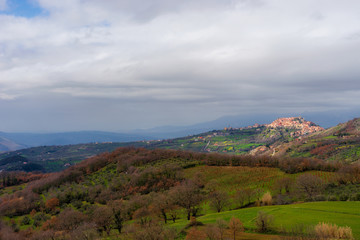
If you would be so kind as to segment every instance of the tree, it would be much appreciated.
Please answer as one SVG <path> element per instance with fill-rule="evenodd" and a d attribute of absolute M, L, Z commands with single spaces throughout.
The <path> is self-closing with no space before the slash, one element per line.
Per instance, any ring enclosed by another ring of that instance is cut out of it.
<path fill-rule="evenodd" d="M 99 232 L 101 233 L 104 231 L 109 235 L 111 230 L 113 227 L 113 219 L 114 221 L 112 209 L 106 206 L 102 206 L 96 208 L 93 213 L 93 221 L 94 221 Z"/>
<path fill-rule="evenodd" d="M 244 230 L 243 224 L 238 218 L 232 217 L 229 223 L 230 232 L 231 232 L 233 236 L 233 240 L 236 240 L 236 234 L 239 232 L 245 231 Z"/>
<path fill-rule="evenodd" d="M 109 203 L 110 206 L 112 210 L 114 223 L 114 228 L 118 230 L 119 233 L 123 232 L 122 231 L 123 226 L 124 222 L 128 219 L 128 214 L 127 207 L 123 202 L 122 200 L 116 200 L 114 201 Z"/>
<path fill-rule="evenodd" d="M 168 217 L 167 215 L 168 213 L 171 209 L 174 204 L 172 203 L 174 202 L 172 198 L 170 196 L 163 194 L 159 193 L 156 197 L 155 203 L 156 201 L 156 203 L 154 207 L 156 212 L 160 213 L 166 225 Z"/>
<path fill-rule="evenodd" d="M 206 238 L 206 234 L 196 228 L 191 228 L 188 232 L 186 238 L 186 240 L 205 240 Z"/>
<path fill-rule="evenodd" d="M 133 216 L 134 220 L 135 218 L 141 226 L 144 227 L 148 225 L 152 222 L 152 217 L 151 215 L 152 213 L 148 207 L 142 207 L 134 212 Z"/>
<path fill-rule="evenodd" d="M 214 224 L 210 224 L 206 226 L 205 232 L 208 240 L 216 240 L 220 239 L 220 234 L 218 228 Z"/>
<path fill-rule="evenodd" d="M 296 181 L 296 184 L 299 191 L 307 195 L 308 198 L 311 199 L 317 194 L 321 192 L 324 186 L 322 179 L 321 179 L 318 177 L 309 173 L 307 173 L 298 177 Z"/>
<path fill-rule="evenodd" d="M 221 219 L 217 219 L 216 222 L 216 227 L 217 227 L 219 232 L 220 240 L 223 240 L 224 239 L 224 235 L 227 227 L 227 222 L 225 220 Z"/>
<path fill-rule="evenodd" d="M 57 206 L 58 208 L 59 204 L 59 199 L 55 197 L 56 198 L 52 198 L 46 201 L 45 206 L 48 211 L 54 211 Z"/>
<path fill-rule="evenodd" d="M 172 229 L 165 229 L 162 225 L 157 222 L 153 221 L 148 224 L 149 225 L 143 226 L 137 225 L 133 225 L 132 228 L 131 232 L 133 236 L 134 237 L 130 239 L 139 240 L 172 240 L 176 239 L 176 231 Z"/>
<path fill-rule="evenodd" d="M 67 231 L 71 231 L 75 229 L 81 225 L 81 224 L 87 220 L 87 216 L 82 213 L 71 208 L 67 208 L 61 212 L 56 219 L 55 229 L 58 230 L 63 231 L 63 230 Z"/>
<path fill-rule="evenodd" d="M 269 215 L 261 211 L 259 211 L 257 216 L 256 219 L 255 224 L 257 228 L 258 231 L 263 233 L 269 231 L 271 229 L 273 222 L 273 216 L 271 215 Z"/>
<path fill-rule="evenodd" d="M 294 181 L 290 178 L 289 177 L 285 177 L 280 179 L 279 179 L 275 182 L 274 187 L 274 189 L 276 192 L 277 190 L 280 195 L 284 189 L 287 194 L 289 193 Z"/>
<path fill-rule="evenodd" d="M 210 207 L 217 211 L 217 212 L 221 212 L 226 207 L 229 205 L 229 197 L 227 193 L 225 192 L 219 191 L 215 191 L 211 193 L 209 197 L 210 203 Z"/>
<path fill-rule="evenodd" d="M 249 204 L 251 201 L 251 200 L 253 197 L 255 193 L 256 192 L 252 189 L 245 189 L 243 190 L 245 197 L 246 195 L 246 198 Z"/>
<path fill-rule="evenodd" d="M 96 232 L 96 227 L 95 223 L 89 223 L 85 222 L 77 228 L 71 232 L 70 237 L 71 240 L 94 240 L 98 239 L 98 235 Z"/>
<path fill-rule="evenodd" d="M 185 209 L 187 213 L 187 219 L 190 220 L 191 215 L 196 216 L 199 210 L 199 206 L 198 205 L 202 202 L 203 198 L 203 195 L 199 187 L 190 181 L 185 181 L 180 185 L 172 189 L 172 190 L 171 194 L 177 204 L 181 207 L 185 208 Z"/>
<path fill-rule="evenodd" d="M 245 192 L 241 189 L 240 189 L 238 190 L 237 190 L 234 196 L 234 200 L 238 208 L 241 208 L 245 203 L 247 199 L 247 196 Z"/>
<path fill-rule="evenodd" d="M 172 205 L 170 209 L 169 210 L 169 214 L 170 218 L 173 222 L 174 224 L 176 220 L 180 214 L 179 214 L 181 209 L 180 208 L 178 205 Z"/>

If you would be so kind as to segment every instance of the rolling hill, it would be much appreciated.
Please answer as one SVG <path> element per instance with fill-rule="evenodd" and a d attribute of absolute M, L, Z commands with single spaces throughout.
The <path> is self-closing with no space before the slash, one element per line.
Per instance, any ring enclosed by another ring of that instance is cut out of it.
<path fill-rule="evenodd" d="M 231 154 L 237 155 L 249 153 L 260 147 L 269 147 L 279 143 L 288 142 L 303 136 L 320 131 L 324 131 L 321 127 L 300 117 L 294 117 L 292 118 L 281 118 L 269 124 L 255 124 L 251 126 L 239 128 L 225 128 L 221 130 L 215 130 L 195 135 L 180 138 L 161 140 L 153 140 L 123 143 L 99 143 L 58 146 L 45 146 L 26 149 L 0 154 L 0 161 L 9 157 L 20 155 L 26 158 L 31 162 L 43 166 L 44 170 L 48 172 L 61 170 L 75 163 L 87 158 L 103 152 L 108 152 L 123 146 L 132 146 L 153 149 L 159 148 L 164 149 L 171 149 L 190 150 L 196 152 L 213 152 Z M 0 168 L 6 170 L 13 169 L 17 167 L 15 165 L 10 167 L 4 164 Z M 17 166 L 20 170 L 23 166 Z"/>
<path fill-rule="evenodd" d="M 235 156 L 213 153 L 197 153 L 189 151 L 124 147 L 109 153 L 100 154 L 58 173 L 42 174 L 42 176 L 24 175 L 19 180 L 17 175 L 2 175 L 0 194 L 0 239 L 127 239 L 131 240 L 156 239 L 161 240 L 190 239 L 203 240 L 207 239 L 205 233 L 222 224 L 225 236 L 230 237 L 230 219 L 237 218 L 243 227 L 238 232 L 239 239 L 291 239 L 295 237 L 306 239 L 320 239 L 314 229 L 323 221 L 347 229 L 347 237 L 342 239 L 356 239 L 360 237 L 359 226 L 360 174 L 351 181 L 344 182 L 345 176 L 341 169 L 348 166 L 332 165 L 323 161 L 322 164 L 310 164 L 313 168 L 298 168 L 294 165 L 295 173 L 283 169 L 284 163 L 288 164 L 286 159 L 278 159 L 245 155 Z M 260 226 L 258 222 L 268 218 L 272 220 Z M 27 161 L 20 157 L 12 161 Z M 313 187 L 310 192 L 305 187 Z M 350 166 L 355 171 L 357 166 Z M 24 178 L 35 178 L 29 181 Z M 309 162 L 304 159 L 303 164 Z M 199 234 L 191 238 L 194 233 Z"/>
<path fill-rule="evenodd" d="M 254 151 L 255 154 L 263 154 L 268 155 L 274 153 L 275 156 L 288 157 L 305 157 L 323 159 L 330 161 L 335 161 L 358 162 L 360 158 L 360 118 L 356 118 L 345 123 L 338 124 L 337 126 L 321 131 L 317 132 L 305 137 L 301 137 L 288 143 L 278 142 L 270 146 Z"/>

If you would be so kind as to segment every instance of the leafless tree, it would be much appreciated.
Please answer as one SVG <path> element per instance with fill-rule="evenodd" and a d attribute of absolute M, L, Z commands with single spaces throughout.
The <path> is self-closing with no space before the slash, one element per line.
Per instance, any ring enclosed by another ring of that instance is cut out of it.
<path fill-rule="evenodd" d="M 299 191 L 307 195 L 308 198 L 311 199 L 317 194 L 321 192 L 323 190 L 324 184 L 321 178 L 318 177 L 309 173 L 305 173 L 297 178 L 296 183 L 296 185 Z"/>
<path fill-rule="evenodd" d="M 218 212 L 220 212 L 229 205 L 229 197 L 227 193 L 222 191 L 215 191 L 211 193 L 210 193 L 209 197 L 210 203 L 211 208 L 212 208 Z"/>
<path fill-rule="evenodd" d="M 240 232 L 244 231 L 243 223 L 237 218 L 233 217 L 232 217 L 229 223 L 229 227 L 231 232 L 233 236 L 233 240 L 236 240 L 236 234 Z"/>

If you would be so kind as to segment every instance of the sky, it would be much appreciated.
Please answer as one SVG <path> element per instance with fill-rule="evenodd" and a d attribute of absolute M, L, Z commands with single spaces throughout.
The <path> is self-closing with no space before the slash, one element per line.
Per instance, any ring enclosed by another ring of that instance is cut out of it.
<path fill-rule="evenodd" d="M 293 0 L 128 0 L 61 0 L 0 0 L 0 131 L 11 132 L 38 132 L 92 130 L 116 131 L 170 125 L 186 125 L 213 120 L 226 115 L 249 115 L 261 113 L 289 114 L 307 112 L 335 111 L 360 107 L 360 0 Z"/>

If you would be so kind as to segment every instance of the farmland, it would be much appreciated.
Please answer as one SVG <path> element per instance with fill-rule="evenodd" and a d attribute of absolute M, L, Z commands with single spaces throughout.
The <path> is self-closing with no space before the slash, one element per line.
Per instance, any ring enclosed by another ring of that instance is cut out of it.
<path fill-rule="evenodd" d="M 274 217 L 274 228 L 278 231 L 286 230 L 290 231 L 298 226 L 302 226 L 304 230 L 309 227 L 314 226 L 320 222 L 334 223 L 340 226 L 348 226 L 352 228 L 355 239 L 360 239 L 360 202 L 312 202 L 310 203 L 306 203 L 287 205 L 277 206 L 257 207 L 241 209 L 232 211 L 228 211 L 220 213 L 212 213 L 199 217 L 197 220 L 205 224 L 215 223 L 217 219 L 222 219 L 229 221 L 233 217 L 239 218 L 243 223 L 245 228 L 249 231 L 255 231 L 255 226 L 254 222 L 258 212 L 262 211 L 271 215 Z M 170 226 L 182 229 L 188 223 L 184 221 L 180 221 Z"/>

